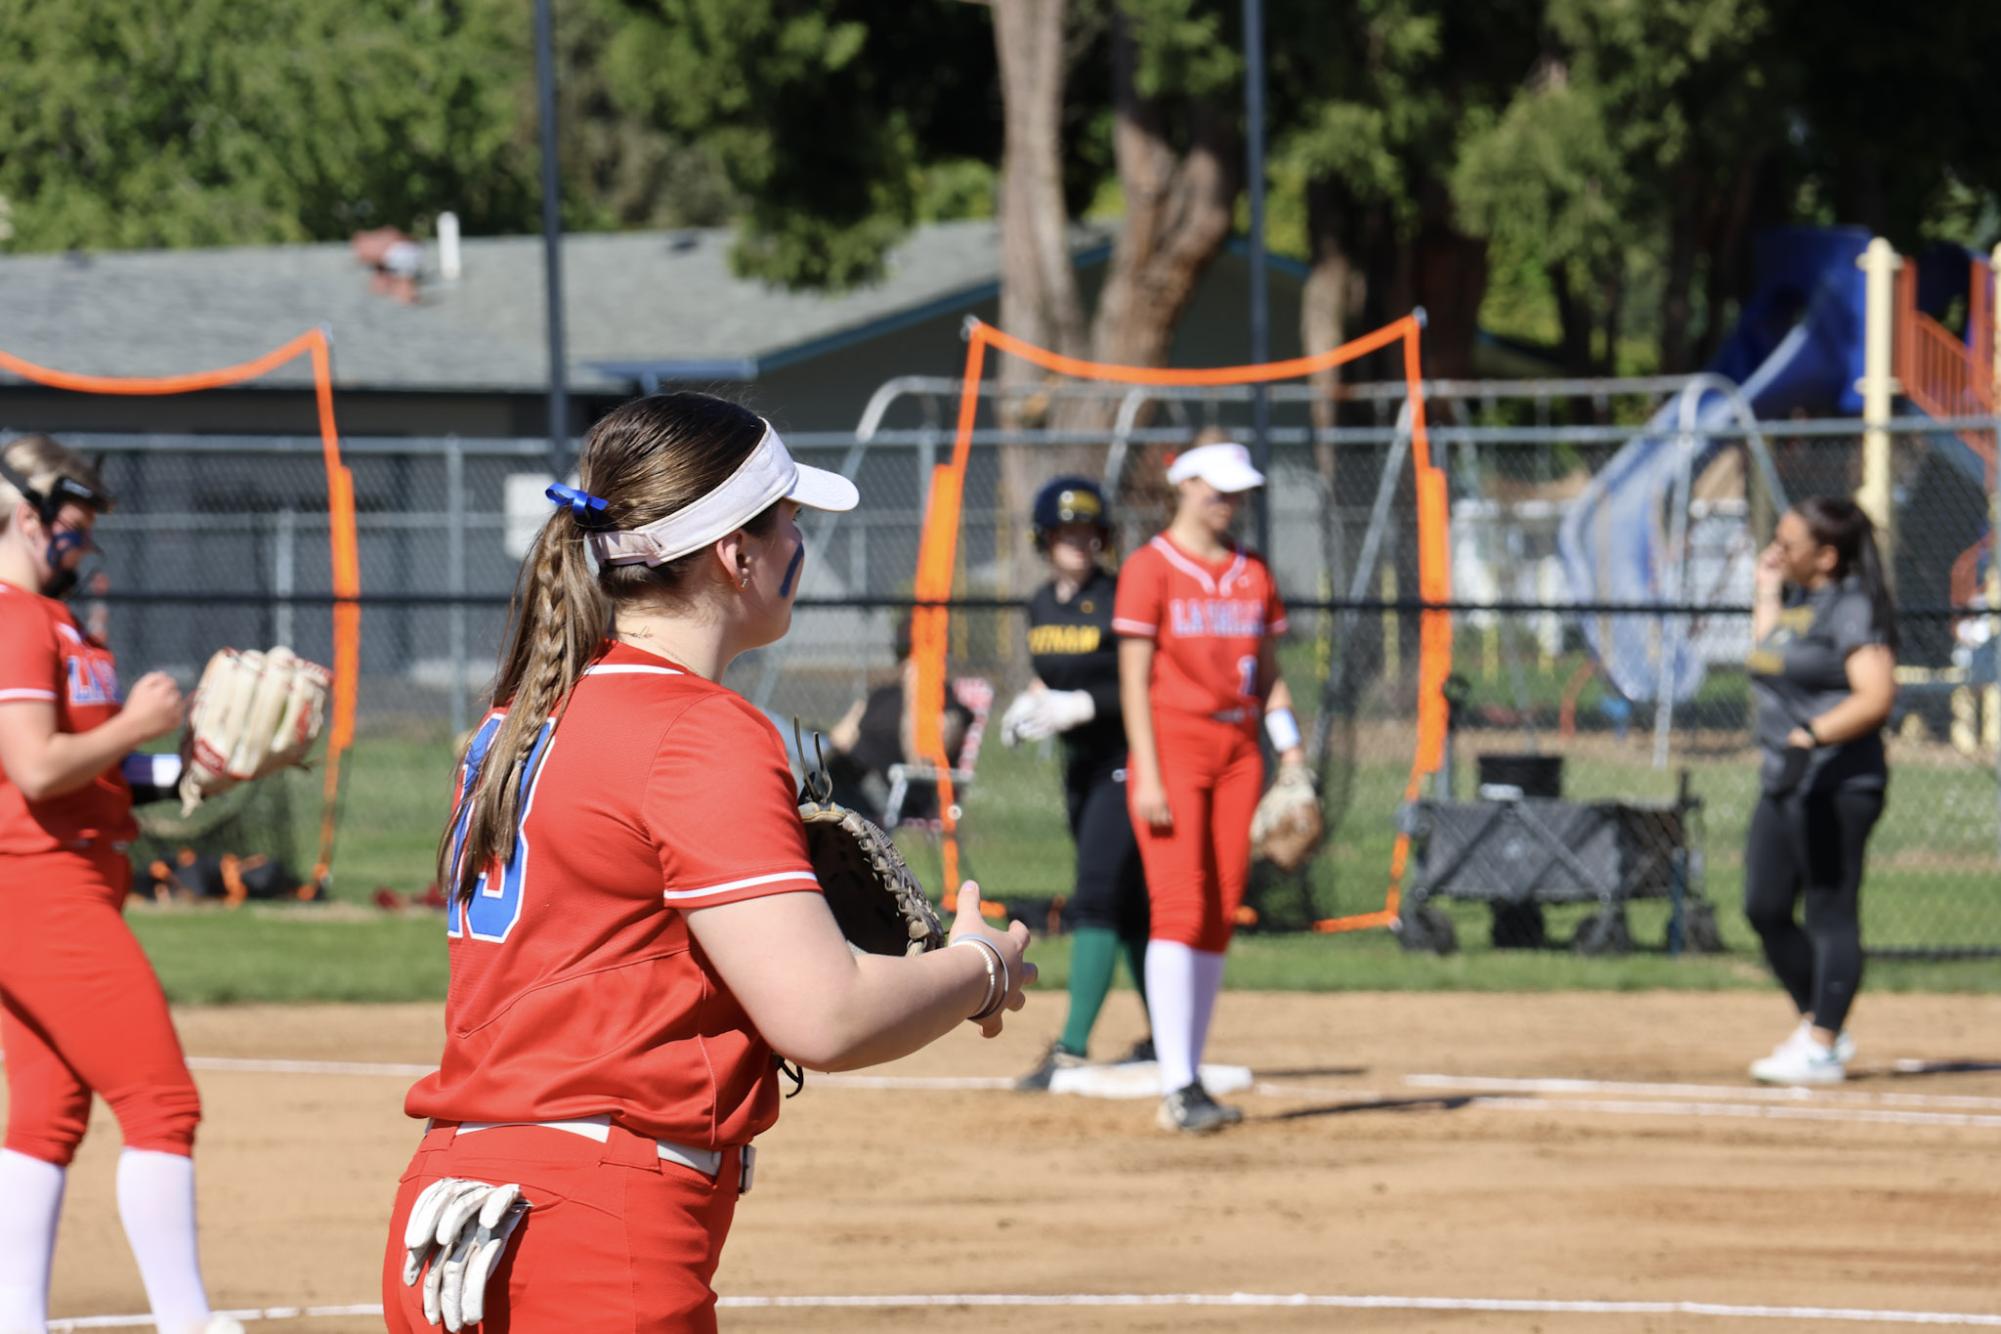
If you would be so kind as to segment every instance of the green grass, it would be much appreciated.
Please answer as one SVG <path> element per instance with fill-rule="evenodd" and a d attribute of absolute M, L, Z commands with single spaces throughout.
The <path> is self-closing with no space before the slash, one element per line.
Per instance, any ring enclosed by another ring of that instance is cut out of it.
<path fill-rule="evenodd" d="M 443 999 L 449 974 L 442 914 L 397 915 L 312 906 L 277 908 L 250 906 L 237 910 L 136 908 L 128 915 L 171 1000 L 177 1003 L 217 1004 L 259 1002 L 381 1002 Z"/>
<path fill-rule="evenodd" d="M 446 968 L 442 923 L 434 913 L 381 914 L 366 906 L 378 886 L 412 897 L 427 885 L 450 784 L 450 743 L 442 734 L 365 737 L 352 756 L 335 870 L 337 903 L 326 907 L 133 912 L 134 923 L 175 1001 L 194 1002 L 436 999 L 444 993 Z M 1666 904 L 1636 902 L 1628 914 L 1640 949 L 1617 958 L 1583 958 L 1561 949 L 1498 952 L 1487 945 L 1488 911 L 1480 904 L 1444 903 L 1457 928 L 1462 952 L 1447 958 L 1408 954 L 1382 929 L 1336 936 L 1245 934 L 1233 946 L 1228 983 L 1242 988 L 1317 990 L 1508 990 L 1768 987 L 1766 976 L 1740 912 L 1742 843 L 1755 788 L 1753 767 L 1735 737 L 1678 736 L 1677 758 L 1705 803 L 1701 836 L 1707 890 L 1731 953 L 1718 957 L 1665 955 Z M 1995 853 L 1996 790 L 1991 775 L 1932 746 L 1898 746 L 1889 812 L 1871 847 L 1872 865 L 1864 896 L 1865 939 L 1872 947 L 2001 946 L 2001 861 Z M 987 895 L 1025 908 L 1067 892 L 1073 867 L 1054 756 L 1035 747 L 1013 750 L 988 746 L 965 804 L 964 855 Z M 1364 913 L 1381 908 L 1409 760 L 1409 727 L 1389 719 L 1358 723 L 1351 746 L 1352 798 L 1306 883 L 1310 907 L 1284 884 L 1257 898 L 1277 918 Z M 1670 800 L 1676 777 L 1650 768 L 1647 740 L 1592 733 L 1566 745 L 1565 791 L 1577 799 Z M 1871 964 L 1869 988 L 2001 991 L 2001 969 L 1991 961 Z M 936 887 L 941 873 L 935 840 L 907 833 L 901 840 L 919 876 Z M 1522 735 L 1472 730 L 1461 741 L 1462 766 L 1481 750 L 1521 750 Z M 1064 982 L 1067 943 L 1058 937 L 1037 946 L 1046 989 Z M 1564 942 L 1586 909 L 1550 909 L 1551 938 Z M 316 829 L 317 803 L 309 800 L 297 812 L 301 830 Z"/>

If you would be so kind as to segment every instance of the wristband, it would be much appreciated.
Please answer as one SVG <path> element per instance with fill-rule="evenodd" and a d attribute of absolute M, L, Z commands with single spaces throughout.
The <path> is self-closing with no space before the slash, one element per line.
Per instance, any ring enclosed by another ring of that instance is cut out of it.
<path fill-rule="evenodd" d="M 1801 727 L 1811 739 L 1815 747 L 1825 745 L 1814 726 L 1811 719 L 1802 722 Z"/>
<path fill-rule="evenodd" d="M 131 784 L 166 788 L 174 786 L 180 780 L 183 764 L 179 754 L 167 753 L 158 754 L 130 753 L 121 762 L 121 770 Z"/>
<path fill-rule="evenodd" d="M 1302 735 L 1293 711 L 1286 706 L 1267 710 L 1264 716 L 1265 731 L 1275 750 L 1282 753 L 1301 746 Z"/>

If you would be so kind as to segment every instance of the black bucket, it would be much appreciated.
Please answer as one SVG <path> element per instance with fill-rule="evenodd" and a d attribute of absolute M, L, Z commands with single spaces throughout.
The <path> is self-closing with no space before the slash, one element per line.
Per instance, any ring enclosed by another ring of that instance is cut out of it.
<path fill-rule="evenodd" d="M 1517 789 L 1522 797 L 1561 798 L 1563 759 L 1561 755 L 1485 753 L 1477 757 L 1480 788 L 1499 787 Z"/>

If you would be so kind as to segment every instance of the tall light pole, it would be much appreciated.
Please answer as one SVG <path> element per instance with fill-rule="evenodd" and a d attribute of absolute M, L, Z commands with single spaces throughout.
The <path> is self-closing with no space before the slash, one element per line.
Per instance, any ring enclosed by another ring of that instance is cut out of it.
<path fill-rule="evenodd" d="M 1243 18 L 1246 67 L 1246 164 L 1249 203 L 1250 361 L 1259 365 L 1270 360 L 1269 315 L 1266 276 L 1265 221 L 1265 80 L 1262 0 L 1243 0 Z M 1270 475 L 1270 401 L 1263 383 L 1253 386 L 1253 454 L 1257 469 Z M 1269 489 L 1261 489 L 1253 500 L 1259 551 L 1272 558 Z"/>
<path fill-rule="evenodd" d="M 548 402 L 549 459 L 552 472 L 560 481 L 569 471 L 569 413 L 567 387 L 561 252 L 560 177 L 558 157 L 552 17 L 550 0 L 536 0 L 534 13 L 540 150 L 547 348 L 549 381 Z"/>

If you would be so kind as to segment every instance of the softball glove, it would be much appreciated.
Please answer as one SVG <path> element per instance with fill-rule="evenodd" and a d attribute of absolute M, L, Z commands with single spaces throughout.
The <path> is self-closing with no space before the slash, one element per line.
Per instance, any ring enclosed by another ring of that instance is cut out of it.
<path fill-rule="evenodd" d="M 264 652 L 221 649 L 209 660 L 196 691 L 182 745 L 184 765 L 178 789 L 184 815 L 192 812 L 203 800 L 281 769 L 302 765 L 322 729 L 332 673 L 317 664 L 299 658 L 287 648 L 279 647 Z"/>
<path fill-rule="evenodd" d="M 1312 773 L 1304 764 L 1282 765 L 1279 775 L 1257 805 L 1251 828 L 1254 853 L 1285 871 L 1296 870 L 1310 859 L 1322 841 L 1324 830 L 1318 791 Z"/>
<path fill-rule="evenodd" d="M 918 954 L 942 947 L 947 939 L 942 922 L 888 833 L 858 813 L 831 801 L 831 779 L 822 765 L 808 773 L 798 807 L 805 831 L 809 858 L 837 924 L 855 952 L 897 956 Z"/>

